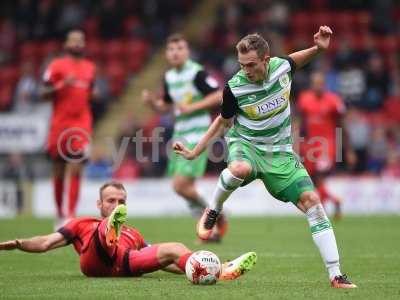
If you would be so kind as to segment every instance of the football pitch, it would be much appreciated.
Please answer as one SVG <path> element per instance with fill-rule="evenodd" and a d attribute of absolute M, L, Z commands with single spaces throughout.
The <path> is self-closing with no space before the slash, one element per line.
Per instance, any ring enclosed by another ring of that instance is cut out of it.
<path fill-rule="evenodd" d="M 327 275 L 318 252 L 312 241 L 306 220 L 298 217 L 231 218 L 229 231 L 223 243 L 216 245 L 196 245 L 194 233 L 194 221 L 189 218 L 130 219 L 128 223 L 139 229 L 150 243 L 173 241 L 181 241 L 194 250 L 207 249 L 216 253 L 222 261 L 232 259 L 244 252 L 255 251 L 258 255 L 258 261 L 254 269 L 236 281 L 220 282 L 213 286 L 195 286 L 188 282 L 184 276 L 161 272 L 152 273 L 139 278 L 109 278 L 99 279 L 87 278 L 80 273 L 78 257 L 71 246 L 42 254 L 31 254 L 18 251 L 0 251 L 0 299 L 24 299 L 28 298 L 45 299 L 181 299 L 400 299 L 400 216 L 371 216 L 367 217 L 346 217 L 339 222 L 333 222 L 341 256 L 342 270 L 348 274 L 352 281 L 358 285 L 358 289 L 350 290 L 336 290 L 329 287 Z M 0 220 L 0 241 L 10 239 L 48 233 L 52 228 L 52 220 L 38 220 L 30 218 L 18 218 L 13 220 Z"/>

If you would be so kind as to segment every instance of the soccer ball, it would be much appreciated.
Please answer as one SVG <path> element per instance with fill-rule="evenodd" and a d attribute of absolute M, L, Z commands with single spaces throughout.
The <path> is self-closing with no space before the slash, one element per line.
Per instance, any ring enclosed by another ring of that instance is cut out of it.
<path fill-rule="evenodd" d="M 193 253 L 188 259 L 186 263 L 185 269 L 188 280 L 195 284 L 207 285 L 211 285 L 216 283 L 220 275 L 221 269 L 221 264 L 219 259 L 213 252 L 201 250 Z"/>

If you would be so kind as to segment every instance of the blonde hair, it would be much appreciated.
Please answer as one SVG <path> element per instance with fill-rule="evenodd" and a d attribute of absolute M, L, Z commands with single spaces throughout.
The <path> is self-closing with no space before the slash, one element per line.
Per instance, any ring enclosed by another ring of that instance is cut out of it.
<path fill-rule="evenodd" d="M 268 42 L 259 34 L 258 33 L 254 33 L 245 36 L 237 43 L 236 48 L 239 53 L 245 54 L 253 50 L 255 50 L 260 58 L 263 58 L 265 55 L 270 53 L 270 50 Z"/>

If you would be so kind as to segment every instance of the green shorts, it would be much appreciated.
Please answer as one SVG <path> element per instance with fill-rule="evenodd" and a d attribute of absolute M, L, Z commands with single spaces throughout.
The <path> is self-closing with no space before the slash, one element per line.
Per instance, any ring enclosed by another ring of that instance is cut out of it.
<path fill-rule="evenodd" d="M 195 177 L 195 178 L 203 176 L 206 170 L 208 155 L 207 151 L 204 151 L 199 157 L 194 160 L 187 160 L 181 156 L 172 151 L 168 162 L 167 171 L 167 176 L 174 176 L 178 175 L 188 177 Z M 189 149 L 193 149 L 196 144 L 185 144 Z"/>
<path fill-rule="evenodd" d="M 286 202 L 291 202 L 295 204 L 299 201 L 300 195 L 305 191 L 313 191 L 314 187 L 313 183 L 307 171 L 301 163 L 299 158 L 295 153 L 287 152 L 264 152 L 249 143 L 241 141 L 231 141 L 228 146 L 229 149 L 228 164 L 234 161 L 247 161 L 252 167 L 252 172 L 245 180 L 241 186 L 245 185 L 256 179 L 262 180 L 266 188 L 272 196 L 281 201 Z"/>

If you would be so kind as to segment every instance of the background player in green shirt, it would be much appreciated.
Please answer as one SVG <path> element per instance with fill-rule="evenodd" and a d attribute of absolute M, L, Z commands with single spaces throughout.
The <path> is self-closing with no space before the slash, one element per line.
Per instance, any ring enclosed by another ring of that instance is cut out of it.
<path fill-rule="evenodd" d="M 191 52 L 187 41 L 181 34 L 173 34 L 166 41 L 166 58 L 171 68 L 164 74 L 164 98 L 157 97 L 155 93 L 145 90 L 141 93 L 143 100 L 159 113 L 174 112 L 175 119 L 173 139 L 181 140 L 188 148 L 192 149 L 207 131 L 211 123 L 211 119 L 208 110 L 221 104 L 222 92 L 218 86 L 218 82 L 207 73 L 202 66 L 189 58 Z M 205 151 L 196 159 L 189 161 L 172 152 L 169 158 L 167 171 L 169 176 L 173 176 L 173 186 L 175 191 L 187 201 L 194 217 L 199 218 L 207 205 L 195 187 L 195 179 L 204 175 L 206 169 L 208 156 Z M 225 233 L 227 225 L 223 217 L 218 220 L 217 226 L 213 233 L 203 240 L 218 241 Z"/>
<path fill-rule="evenodd" d="M 292 149 L 290 110 L 289 100 L 292 77 L 295 70 L 304 66 L 318 54 L 328 48 L 332 31 L 328 26 L 321 26 L 314 36 L 314 46 L 291 54 L 284 58 L 270 57 L 269 45 L 259 34 L 252 34 L 245 37 L 237 44 L 238 58 L 241 70 L 229 80 L 224 89 L 221 115 L 213 123 L 202 139 L 192 150 L 177 142 L 174 146 L 175 151 L 190 160 L 201 154 L 211 140 L 223 134 L 226 129 L 230 128 L 226 135 L 229 150 L 228 167 L 221 174 L 213 196 L 211 207 L 206 209 L 197 226 L 197 233 L 200 238 L 207 238 L 211 233 L 221 211 L 224 202 L 235 189 L 256 179 L 261 179 L 269 192 L 276 198 L 285 202 L 292 202 L 305 214 L 309 223 L 313 239 L 319 250 L 329 274 L 331 286 L 337 288 L 356 288 L 340 271 L 338 250 L 333 229 L 307 172 Z"/>

